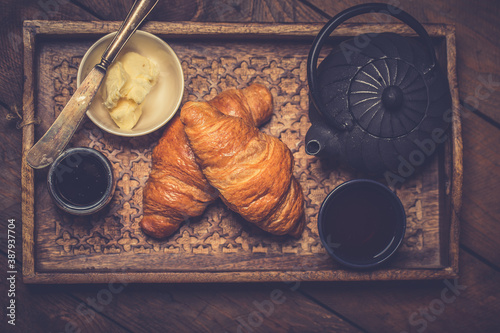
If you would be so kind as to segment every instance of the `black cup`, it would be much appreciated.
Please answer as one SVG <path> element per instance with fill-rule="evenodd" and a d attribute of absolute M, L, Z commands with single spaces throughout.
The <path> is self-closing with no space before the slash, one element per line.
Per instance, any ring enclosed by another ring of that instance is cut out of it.
<path fill-rule="evenodd" d="M 61 209 L 69 213 L 76 215 L 88 215 L 96 212 L 100 210 L 109 203 L 114 193 L 115 187 L 115 183 L 112 166 L 108 159 L 101 153 L 91 148 L 80 147 L 78 148 L 71 148 L 62 153 L 52 164 L 48 172 L 47 184 L 49 193 L 57 206 Z"/>
<path fill-rule="evenodd" d="M 378 182 L 366 179 L 357 179 L 343 183 L 330 192 L 320 207 L 318 218 L 318 227 L 320 239 L 329 254 L 341 264 L 354 268 L 370 268 L 386 262 L 395 252 L 403 240 L 406 228 L 406 215 L 404 209 L 397 195 L 384 185 Z"/>

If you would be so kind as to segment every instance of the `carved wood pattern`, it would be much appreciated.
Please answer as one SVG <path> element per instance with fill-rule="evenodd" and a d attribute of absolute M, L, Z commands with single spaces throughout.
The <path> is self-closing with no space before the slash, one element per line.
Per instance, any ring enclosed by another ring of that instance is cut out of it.
<path fill-rule="evenodd" d="M 260 82 L 270 87 L 274 98 L 274 113 L 270 122 L 262 127 L 263 131 L 281 139 L 293 152 L 295 163 L 294 171 L 302 186 L 305 196 L 307 227 L 300 239 L 272 236 L 247 223 L 230 211 L 219 201 L 209 207 L 202 217 L 187 221 L 176 233 L 166 240 L 155 240 L 144 235 L 138 224 L 142 214 L 142 191 L 151 167 L 151 151 L 161 134 L 161 130 L 147 136 L 135 138 L 122 138 L 104 132 L 87 119 L 82 124 L 69 145 L 91 147 L 104 153 L 112 163 L 118 181 L 114 197 L 106 209 L 92 216 L 77 217 L 66 214 L 57 209 L 48 196 L 45 183 L 46 173 L 36 172 L 36 248 L 39 268 L 51 270 L 131 268 L 138 269 L 156 265 L 158 258 L 171 261 L 172 265 L 153 267 L 158 270 L 185 270 L 192 267 L 200 271 L 218 268 L 236 270 L 272 269 L 293 270 L 297 263 L 308 260 L 318 267 L 330 268 L 337 267 L 327 256 L 319 240 L 316 219 L 322 201 L 330 191 L 346 180 L 361 177 L 336 165 L 332 165 L 305 154 L 303 138 L 310 125 L 307 114 L 309 101 L 306 74 L 306 63 L 310 42 L 284 41 L 248 41 L 174 40 L 169 42 L 181 60 L 186 82 L 184 101 L 208 99 L 227 88 L 234 87 L 242 88 L 253 82 Z M 396 267 L 429 268 L 442 266 L 440 254 L 439 189 L 438 158 L 421 173 L 396 190 L 405 207 L 408 225 L 405 241 L 392 265 Z M 36 132 L 37 139 L 49 127 L 76 88 L 76 71 L 83 55 L 93 41 L 47 42 L 41 46 L 39 62 L 38 93 L 38 113 L 42 121 Z M 262 267 L 239 262 L 246 260 Z"/>

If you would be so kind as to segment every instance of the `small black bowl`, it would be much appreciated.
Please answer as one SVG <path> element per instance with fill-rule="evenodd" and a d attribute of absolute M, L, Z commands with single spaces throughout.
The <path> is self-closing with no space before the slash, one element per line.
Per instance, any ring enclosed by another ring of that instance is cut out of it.
<path fill-rule="evenodd" d="M 406 216 L 404 208 L 396 194 L 383 184 L 369 179 L 357 179 L 343 183 L 330 192 L 320 207 L 318 218 L 318 227 L 320 239 L 329 254 L 340 263 L 352 268 L 369 268 L 377 266 L 387 261 L 395 252 L 403 240 L 406 228 Z"/>
<path fill-rule="evenodd" d="M 50 195 L 57 206 L 64 211 L 74 215 L 87 215 L 92 214 L 98 211 L 108 204 L 113 196 L 115 188 L 115 181 L 112 166 L 108 159 L 101 153 L 96 150 L 89 148 L 80 147 L 78 148 L 71 148 L 65 151 L 54 161 L 49 169 L 47 181 L 48 189 Z"/>

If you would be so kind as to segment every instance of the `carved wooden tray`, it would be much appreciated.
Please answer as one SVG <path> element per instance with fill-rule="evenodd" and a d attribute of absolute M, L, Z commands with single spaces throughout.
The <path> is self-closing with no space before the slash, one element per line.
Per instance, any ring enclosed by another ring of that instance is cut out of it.
<path fill-rule="evenodd" d="M 23 188 L 23 272 L 25 283 L 73 283 L 108 282 L 119 279 L 130 282 L 224 282 L 308 280 L 320 281 L 428 279 L 455 277 L 458 271 L 458 212 L 461 195 L 461 142 L 455 67 L 454 29 L 447 26 L 427 26 L 428 31 L 435 40 L 444 68 L 448 68 L 449 80 L 453 93 L 454 117 L 450 140 L 425 169 L 411 178 L 396 190 L 406 209 L 408 226 L 405 241 L 395 257 L 386 267 L 368 271 L 355 271 L 342 268 L 329 258 L 319 240 L 316 222 L 319 206 L 329 191 L 344 181 L 362 176 L 350 172 L 305 154 L 303 138 L 310 125 L 307 114 L 309 101 L 306 74 L 306 61 L 310 45 L 322 24 L 301 25 L 166 23 L 150 22 L 142 29 L 156 34 L 168 42 L 181 59 L 186 81 L 184 101 L 207 99 L 230 87 L 244 87 L 253 82 L 261 82 L 269 86 L 274 96 L 275 110 L 271 121 L 262 130 L 281 139 L 292 150 L 295 160 L 295 175 L 299 179 L 305 193 L 307 226 L 300 240 L 272 236 L 248 224 L 218 201 L 209 207 L 202 217 L 190 221 L 168 239 L 160 241 L 145 236 L 139 226 L 142 210 L 142 191 L 151 167 L 151 151 L 161 135 L 161 130 L 147 136 L 135 138 L 117 137 L 104 132 L 86 118 L 69 145 L 91 147 L 104 153 L 112 163 L 118 180 L 114 199 L 104 211 L 89 217 L 75 217 L 59 211 L 52 202 L 46 188 L 46 170 L 33 171 L 23 160 L 22 174 Z M 53 122 L 76 88 L 76 75 L 79 64 L 88 47 L 102 35 L 117 30 L 118 22 L 61 22 L 27 21 L 24 25 L 25 68 L 24 121 L 40 119 L 40 124 L 24 126 L 23 149 L 24 154 Z M 335 43 L 344 36 L 353 36 L 365 32 L 390 31 L 412 35 L 411 31 L 401 25 L 347 24 L 336 30 Z"/>

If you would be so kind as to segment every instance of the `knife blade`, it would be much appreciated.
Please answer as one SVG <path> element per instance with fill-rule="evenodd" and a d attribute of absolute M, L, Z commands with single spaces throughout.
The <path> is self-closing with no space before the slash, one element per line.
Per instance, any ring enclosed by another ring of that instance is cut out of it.
<path fill-rule="evenodd" d="M 29 165 L 34 168 L 43 168 L 51 164 L 67 145 L 68 141 L 66 138 L 71 138 L 76 130 L 99 88 L 105 76 L 106 71 L 96 65 L 86 77 L 80 86 L 75 92 L 58 117 L 41 139 L 30 149 L 26 156 L 26 160 Z"/>

